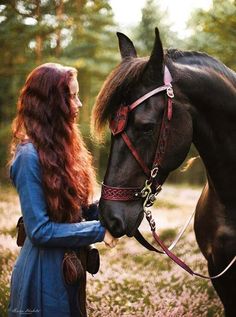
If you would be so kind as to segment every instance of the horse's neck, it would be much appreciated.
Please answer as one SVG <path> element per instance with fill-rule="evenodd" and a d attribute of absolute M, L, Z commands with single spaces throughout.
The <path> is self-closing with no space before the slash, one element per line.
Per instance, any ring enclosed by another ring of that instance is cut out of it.
<path fill-rule="evenodd" d="M 213 70 L 206 71 L 196 68 L 196 69 L 188 67 L 189 72 L 185 74 L 190 74 L 193 81 L 184 79 L 182 84 L 185 85 L 184 92 L 190 104 L 190 110 L 193 121 L 193 142 L 198 150 L 201 157 L 205 165 L 207 172 L 219 195 L 224 195 L 223 199 L 227 201 L 233 200 L 231 196 L 235 196 L 234 190 L 236 183 L 236 92 L 235 82 Z M 236 197 L 234 199 L 236 204 Z"/>

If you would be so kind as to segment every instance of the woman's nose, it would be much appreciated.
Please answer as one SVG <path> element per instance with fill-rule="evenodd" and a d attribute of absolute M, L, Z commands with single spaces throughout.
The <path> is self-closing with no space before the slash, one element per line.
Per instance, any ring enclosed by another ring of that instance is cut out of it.
<path fill-rule="evenodd" d="M 82 107 L 82 103 L 80 99 L 78 98 L 77 97 L 77 102 L 76 103 L 78 108 L 81 108 Z"/>

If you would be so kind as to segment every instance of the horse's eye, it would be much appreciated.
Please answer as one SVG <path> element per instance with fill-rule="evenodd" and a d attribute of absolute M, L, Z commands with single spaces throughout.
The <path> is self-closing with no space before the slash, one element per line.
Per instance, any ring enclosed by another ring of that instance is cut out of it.
<path fill-rule="evenodd" d="M 143 124 L 142 131 L 144 134 L 152 134 L 154 130 L 155 126 L 154 124 L 149 123 L 144 125 Z"/>

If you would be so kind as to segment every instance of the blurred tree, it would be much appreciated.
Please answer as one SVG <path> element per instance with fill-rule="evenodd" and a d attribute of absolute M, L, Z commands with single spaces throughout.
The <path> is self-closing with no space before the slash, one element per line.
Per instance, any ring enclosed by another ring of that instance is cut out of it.
<path fill-rule="evenodd" d="M 10 0 L 8 1 L 1 1 L 0 10 L 0 41 L 3 48 L 0 53 L 1 60 L 5 62 L 0 64 L 0 124 L 7 123 L 11 120 L 15 112 L 15 106 L 19 88 L 23 83 L 27 73 L 37 64 L 41 63 L 45 54 L 43 50 L 46 45 L 46 41 L 49 36 L 54 30 L 52 26 L 46 22 L 46 14 L 51 8 L 49 1 L 44 1 L 42 6 L 41 4 L 41 0 L 30 1 L 26 0 L 24 1 Z"/>
<path fill-rule="evenodd" d="M 2 0 L 0 8 L 0 41 L 3 49 L 0 50 L 0 58 L 2 62 L 0 65 L 0 119 L 1 123 L 8 122 L 14 113 L 14 108 L 10 105 L 15 102 L 15 96 L 18 79 L 16 78 L 16 74 L 20 75 L 21 71 L 20 70 L 21 66 L 26 62 L 27 58 L 26 54 L 28 42 L 27 33 L 22 24 L 22 22 L 19 18 L 15 1 L 9 1 L 9 3 L 3 5 Z"/>
<path fill-rule="evenodd" d="M 72 39 L 64 52 L 63 57 L 64 61 L 69 61 L 71 65 L 78 68 L 78 75 L 80 86 L 80 95 L 84 106 L 80 113 L 80 127 L 84 136 L 89 149 L 93 152 L 94 161 L 99 173 L 99 178 L 103 176 L 104 167 L 103 165 L 106 160 L 107 154 L 106 155 L 107 147 L 99 147 L 90 140 L 90 116 L 95 97 L 98 93 L 105 78 L 118 61 L 117 39 L 115 33 L 115 26 L 113 12 L 107 0 L 91 0 L 87 1 L 81 0 L 79 1 L 70 1 L 66 3 L 65 8 L 69 11 L 72 25 L 71 34 Z"/>
<path fill-rule="evenodd" d="M 88 122 L 91 111 L 91 107 L 94 103 L 94 99 L 105 77 L 118 60 L 117 45 L 114 29 L 113 13 L 107 0 L 91 0 L 87 1 L 68 1 L 65 7 L 69 11 L 72 25 L 71 33 L 72 39 L 63 54 L 63 58 L 70 61 L 70 64 L 79 69 L 79 74 L 80 88 L 82 100 L 85 105 L 87 106 L 82 109 L 81 118 Z"/>
<path fill-rule="evenodd" d="M 163 45 L 165 47 L 185 48 L 186 46 L 184 42 L 178 38 L 178 34 L 171 30 L 171 25 L 168 21 L 168 13 L 162 10 L 161 9 L 158 1 L 154 0 L 146 0 L 145 6 L 142 10 L 142 16 L 141 23 L 137 27 L 133 29 L 133 37 L 135 38 L 134 42 L 140 56 L 150 55 L 153 47 L 154 39 L 154 30 L 156 26 L 159 29 Z M 168 178 L 168 181 L 174 183 L 183 183 L 202 184 L 205 180 L 205 176 L 204 169 L 202 163 L 200 159 L 195 162 L 192 166 L 183 173 L 182 169 L 190 158 L 197 156 L 197 150 L 192 146 L 188 155 L 185 161 L 180 168 L 173 172 L 171 174 Z"/>
<path fill-rule="evenodd" d="M 219 0 L 213 0 L 211 8 L 207 11 L 200 9 L 194 11 L 188 23 L 189 28 L 192 29 L 193 34 L 186 42 L 187 49 L 203 51 L 219 59 L 229 67 L 235 70 L 236 68 L 236 63 L 234 55 L 236 48 L 235 36 L 236 34 L 236 0 L 227 0 L 223 1 Z M 171 174 L 169 178 L 170 182 L 187 182 L 200 184 L 203 183 L 206 178 L 203 166 L 201 160 L 197 160 L 190 169 L 183 173 L 181 172 L 181 168 L 177 171 Z M 196 149 L 192 146 L 188 155 L 187 160 L 191 157 L 197 155 Z"/>
<path fill-rule="evenodd" d="M 58 22 L 58 26 L 55 33 L 56 37 L 55 55 L 58 59 L 60 57 L 62 48 L 62 28 L 59 26 L 63 25 L 64 4 L 63 0 L 58 0 L 56 1 L 55 1 L 56 19 L 57 24 Z"/>
<path fill-rule="evenodd" d="M 168 177 L 168 182 L 178 184 L 180 184 L 185 183 L 183 184 L 199 185 L 204 184 L 206 180 L 206 175 L 204 165 L 193 143 L 188 154 L 186 158 L 179 168 L 171 173 Z"/>
<path fill-rule="evenodd" d="M 82 100 L 85 106 L 81 114 L 82 129 L 90 149 L 92 145 L 89 137 L 89 117 L 94 99 L 106 75 L 118 59 L 115 37 L 113 30 L 114 26 L 112 10 L 107 0 L 36 0 L 32 1 L 26 0 L 0 0 L 0 41 L 3 48 L 0 52 L 0 59 L 5 62 L 0 64 L 0 177 L 6 178 L 7 172 L 5 166 L 6 161 L 7 145 L 10 139 L 10 123 L 16 112 L 16 99 L 28 73 L 39 64 L 50 61 L 64 64 L 76 67 L 79 71 L 79 80 L 81 88 Z M 96 148 L 97 158 L 99 158 L 100 151 Z"/>
<path fill-rule="evenodd" d="M 223 1 L 219 0 L 213 0 L 211 8 L 207 11 L 200 9 L 194 12 L 189 22 L 189 27 L 192 28 L 193 34 L 188 42 L 188 48 L 195 48 L 199 50 L 204 51 L 213 56 L 219 59 L 223 62 L 229 67 L 236 70 L 236 61 L 235 59 L 236 43 L 235 39 L 236 35 L 236 0 L 227 0 Z"/>
<path fill-rule="evenodd" d="M 163 11 L 160 7 L 159 1 L 153 0 L 146 0 L 145 5 L 142 10 L 142 18 L 140 23 L 137 27 L 133 29 L 134 39 L 140 56 L 150 55 L 151 51 L 153 47 L 154 39 L 154 30 L 156 26 L 159 29 L 164 47 L 179 47 L 182 45 L 182 41 L 178 37 L 177 33 L 173 32 L 171 29 L 171 25 L 168 21 L 168 11 Z"/>
<path fill-rule="evenodd" d="M 49 61 L 56 62 L 76 67 L 78 71 L 81 98 L 84 106 L 81 112 L 80 125 L 87 144 L 94 154 L 96 164 L 101 176 L 104 170 L 108 149 L 108 141 L 102 149 L 94 145 L 89 138 L 89 118 L 94 100 L 105 77 L 119 60 L 113 13 L 108 0 L 0 0 L 0 42 L 2 46 L 0 53 L 1 62 L 0 69 L 0 177 L 6 177 L 7 173 L 5 166 L 6 161 L 7 145 L 10 139 L 10 123 L 15 113 L 16 100 L 27 74 L 38 64 Z M 235 50 L 235 0 L 214 0 L 212 8 L 207 12 L 200 10 L 194 14 L 191 20 L 191 27 L 197 31 L 188 42 L 188 48 L 203 50 L 219 58 L 229 66 L 235 70 L 235 59 L 233 54 Z M 154 38 L 154 28 L 158 26 L 165 47 L 173 46 L 178 48 L 185 47 L 183 41 L 179 40 L 177 34 L 172 31 L 168 19 L 168 14 L 160 9 L 159 1 L 147 0 L 142 12 L 142 22 L 132 30 L 131 34 L 140 56 L 149 55 L 152 49 Z M 189 172 L 182 174 L 172 174 L 170 178 L 173 181 L 177 180 L 202 182 L 205 174 L 199 174 L 199 168 L 194 166 L 200 166 L 197 162 Z M 190 155 L 195 155 L 194 149 L 190 151 Z"/>
<path fill-rule="evenodd" d="M 1 178 L 6 179 L 8 174 L 5 166 L 7 159 L 7 149 L 10 139 L 10 123 L 16 112 L 16 101 L 19 94 L 19 90 L 22 86 L 26 76 L 30 70 L 43 60 L 45 42 L 44 40 L 53 32 L 53 28 L 47 23 L 45 23 L 46 12 L 50 11 L 51 5 L 49 1 L 45 1 L 41 2 L 40 0 L 30 1 L 9 0 L 0 2 L 0 41 L 3 48 L 0 52 L 0 59 L 5 62 L 0 64 L 0 149 L 0 174 Z"/>

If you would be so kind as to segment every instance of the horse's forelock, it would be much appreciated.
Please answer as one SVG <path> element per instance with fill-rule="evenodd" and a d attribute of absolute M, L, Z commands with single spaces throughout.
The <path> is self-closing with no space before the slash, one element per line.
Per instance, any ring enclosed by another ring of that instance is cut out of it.
<path fill-rule="evenodd" d="M 92 135 L 96 137 L 96 139 L 101 139 L 103 132 L 105 126 L 107 122 L 118 108 L 123 100 L 124 96 L 124 91 L 127 91 L 134 83 L 138 81 L 141 75 L 146 64 L 147 60 L 146 58 L 127 58 L 122 61 L 110 74 L 105 81 L 97 97 L 93 110 L 92 114 L 91 129 Z"/>

